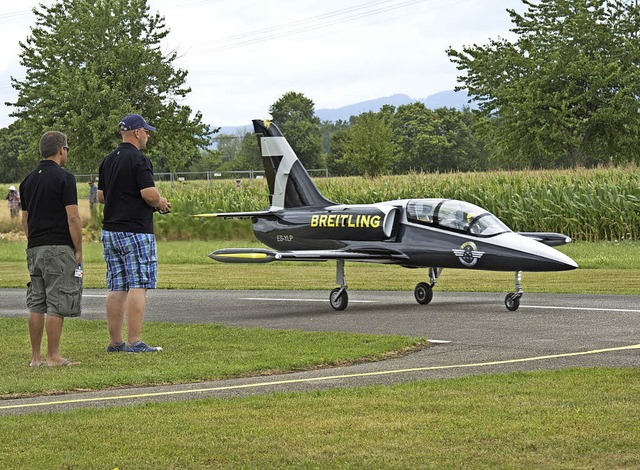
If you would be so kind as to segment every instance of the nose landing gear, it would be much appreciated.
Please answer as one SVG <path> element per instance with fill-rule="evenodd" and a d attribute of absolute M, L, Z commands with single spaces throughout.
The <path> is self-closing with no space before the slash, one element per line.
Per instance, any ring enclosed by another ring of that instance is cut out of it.
<path fill-rule="evenodd" d="M 517 271 L 515 274 L 515 286 L 516 292 L 507 294 L 505 298 L 505 304 L 506 308 L 510 311 L 515 311 L 519 308 L 520 304 L 520 299 L 523 295 L 522 282 L 522 271 Z"/>

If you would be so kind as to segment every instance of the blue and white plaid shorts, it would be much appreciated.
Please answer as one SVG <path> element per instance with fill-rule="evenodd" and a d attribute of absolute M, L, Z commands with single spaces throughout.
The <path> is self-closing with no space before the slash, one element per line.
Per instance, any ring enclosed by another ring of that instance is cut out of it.
<path fill-rule="evenodd" d="M 157 263 L 156 242 L 154 234 L 123 232 L 114 232 L 102 230 L 103 253 L 107 268 L 106 279 L 108 291 L 127 291 L 132 288 L 156 289 L 157 279 Z"/>

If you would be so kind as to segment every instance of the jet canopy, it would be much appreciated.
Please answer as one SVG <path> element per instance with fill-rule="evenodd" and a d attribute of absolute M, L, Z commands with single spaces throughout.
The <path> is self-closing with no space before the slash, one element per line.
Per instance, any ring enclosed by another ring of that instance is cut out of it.
<path fill-rule="evenodd" d="M 511 231 L 508 227 L 495 216 L 481 207 L 463 201 L 448 199 L 416 199 L 408 201 L 406 208 L 407 221 L 470 234 L 478 236 L 488 237 Z"/>

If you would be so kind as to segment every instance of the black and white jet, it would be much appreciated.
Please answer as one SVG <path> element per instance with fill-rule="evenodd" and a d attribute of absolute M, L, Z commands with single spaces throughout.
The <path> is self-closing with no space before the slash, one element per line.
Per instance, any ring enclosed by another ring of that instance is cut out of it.
<path fill-rule="evenodd" d="M 456 268 L 515 272 L 515 291 L 506 295 L 505 302 L 507 309 L 516 311 L 523 293 L 521 282 L 523 271 L 540 272 L 571 270 L 579 267 L 572 259 L 553 248 L 571 241 L 570 237 L 555 233 L 515 233 L 495 216 L 478 206 L 458 200 L 433 198 L 395 200 L 371 204 L 336 204 L 322 195 L 276 125 L 268 121 L 253 120 L 254 130 L 259 140 L 270 196 L 270 207 L 263 211 L 205 214 L 201 217 L 252 218 L 255 236 L 271 249 L 222 249 L 208 255 L 214 260 L 229 263 L 266 263 L 274 261 L 319 261 L 336 260 L 336 288 L 331 291 L 330 304 L 336 310 L 344 310 L 349 302 L 344 272 L 344 261 L 368 262 L 398 265 L 409 268 L 428 268 L 428 282 L 418 282 L 414 292 L 417 303 L 428 304 L 432 299 L 434 286 L 443 268 Z"/>

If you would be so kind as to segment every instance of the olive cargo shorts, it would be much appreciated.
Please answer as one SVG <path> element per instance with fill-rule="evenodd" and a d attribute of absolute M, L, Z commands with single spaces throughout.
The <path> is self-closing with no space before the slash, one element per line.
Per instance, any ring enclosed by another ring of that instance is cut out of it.
<path fill-rule="evenodd" d="M 27 285 L 27 306 L 31 312 L 40 313 L 46 313 L 50 315 L 62 317 L 76 317 L 81 315 L 82 278 L 74 276 L 77 265 L 73 248 L 63 245 L 53 245 L 51 246 L 41 246 L 27 249 L 27 265 L 31 281 Z"/>

